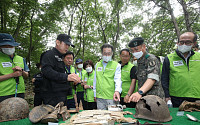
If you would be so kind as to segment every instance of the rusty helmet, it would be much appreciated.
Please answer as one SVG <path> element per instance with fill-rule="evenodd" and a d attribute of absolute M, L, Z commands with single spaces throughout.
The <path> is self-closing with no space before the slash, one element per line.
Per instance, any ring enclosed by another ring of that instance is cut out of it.
<path fill-rule="evenodd" d="M 26 100 L 22 98 L 17 97 L 14 97 L 6 99 L 0 103 L 0 122 L 9 121 L 23 119 L 28 117 L 29 111 L 29 106 Z"/>
<path fill-rule="evenodd" d="M 41 106 L 37 106 L 32 109 L 29 114 L 29 120 L 33 123 L 37 123 L 38 122 L 48 114 L 52 112 L 54 109 L 54 107 L 50 105 L 39 105 Z"/>
<path fill-rule="evenodd" d="M 136 105 L 136 113 L 134 115 L 135 118 L 141 118 L 151 120 L 151 121 L 164 122 L 170 121 L 173 118 L 170 115 L 169 109 L 168 109 L 167 105 L 164 100 L 159 97 L 155 95 L 149 95 L 142 97 L 138 103 Z"/>

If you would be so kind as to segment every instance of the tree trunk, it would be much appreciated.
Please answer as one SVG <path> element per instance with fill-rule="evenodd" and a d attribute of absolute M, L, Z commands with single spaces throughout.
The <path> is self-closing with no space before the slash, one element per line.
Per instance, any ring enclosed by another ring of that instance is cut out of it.
<path fill-rule="evenodd" d="M 191 27 L 191 24 L 193 23 L 191 23 L 189 11 L 187 10 L 187 6 L 185 0 L 180 0 L 180 2 L 179 2 L 181 5 L 183 9 L 185 20 L 185 22 L 187 30 L 188 31 L 192 32 L 193 31 Z"/>
<path fill-rule="evenodd" d="M 166 10 L 170 13 L 172 22 L 173 22 L 175 30 L 177 37 L 178 39 L 180 35 L 180 31 L 178 25 L 176 21 L 176 19 L 174 15 L 173 10 L 170 4 L 169 0 L 166 0 L 167 6 L 168 7 L 161 5 L 163 4 L 160 4 L 154 0 L 149 0 L 155 3 L 156 6 L 157 4 L 157 6 L 162 8 Z"/>
<path fill-rule="evenodd" d="M 168 10 L 171 16 L 171 19 L 174 25 L 175 30 L 177 37 L 178 39 L 180 35 L 180 32 L 176 19 L 174 15 L 173 10 L 171 7 L 169 0 L 166 0 L 168 7 L 169 10 Z"/>
<path fill-rule="evenodd" d="M 15 30 L 13 36 L 14 39 L 18 39 L 17 38 L 19 34 L 20 29 L 22 25 L 25 20 L 26 14 L 27 12 L 25 11 L 27 11 L 24 6 L 25 6 L 23 1 L 23 7 L 20 12 L 19 19 L 18 17 L 18 22 Z"/>
<path fill-rule="evenodd" d="M 82 9 L 82 14 L 80 19 L 79 22 L 80 29 L 78 30 L 80 30 L 79 34 L 79 38 L 78 36 L 80 42 L 78 51 L 76 52 L 75 57 L 79 54 L 81 48 L 82 40 L 82 21 L 83 15 L 84 13 Z"/>
<path fill-rule="evenodd" d="M 97 13 L 97 16 L 96 16 L 98 20 L 102 33 L 104 43 L 107 43 L 107 41 L 105 33 L 106 25 L 104 28 L 102 22 L 99 16 L 98 12 L 95 12 L 95 16 Z M 97 1 L 95 0 L 95 10 L 97 10 Z"/>

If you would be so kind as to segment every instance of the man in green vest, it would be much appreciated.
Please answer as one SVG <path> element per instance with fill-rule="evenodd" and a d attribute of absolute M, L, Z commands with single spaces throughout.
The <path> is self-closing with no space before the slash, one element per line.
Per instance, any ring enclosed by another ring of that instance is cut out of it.
<path fill-rule="evenodd" d="M 68 52 L 65 54 L 64 54 L 63 58 L 64 56 L 63 60 L 66 66 L 65 68 L 68 74 L 75 73 L 75 68 L 73 66 L 74 57 L 74 53 L 70 51 L 66 51 Z M 67 96 L 67 107 L 68 109 L 72 108 L 76 108 L 74 97 L 75 91 L 75 86 L 73 82 L 70 83 L 70 84 L 72 88 L 72 92 L 71 90 L 70 95 Z"/>
<path fill-rule="evenodd" d="M 0 102 L 8 98 L 13 97 L 19 97 L 24 98 L 25 88 L 24 80 L 23 77 L 28 77 L 28 71 L 29 71 L 28 67 L 25 62 L 25 61 L 22 57 L 17 55 L 15 52 L 15 46 L 17 46 L 20 44 L 16 42 L 15 42 L 14 38 L 9 34 L 4 33 L 0 33 Z"/>
<path fill-rule="evenodd" d="M 192 50 L 192 46 L 196 44 L 197 39 L 197 35 L 195 33 L 191 32 L 186 32 L 181 35 L 180 35 L 179 39 L 177 43 L 178 48 L 176 49 L 174 53 L 167 55 L 164 60 L 162 71 L 162 84 L 165 94 L 165 98 L 167 103 L 170 99 L 171 100 L 173 107 L 179 107 L 184 100 L 186 100 L 192 102 L 197 101 L 195 100 L 200 100 L 200 79 L 198 75 L 199 73 L 200 75 L 200 53 L 196 52 Z"/>
<path fill-rule="evenodd" d="M 120 52 L 120 59 L 119 63 L 121 64 L 121 75 L 122 87 L 122 91 L 121 95 L 120 104 L 125 105 L 130 108 L 134 108 L 136 104 L 137 103 L 133 102 L 128 103 L 129 98 L 133 92 L 137 92 L 138 90 L 136 83 L 136 66 L 135 66 L 129 62 L 131 57 L 131 53 L 130 53 L 129 49 L 122 49 Z M 128 88 L 132 87 L 131 88 L 131 89 Z"/>
<path fill-rule="evenodd" d="M 83 77 L 85 73 L 87 73 L 83 68 L 83 60 L 79 58 L 80 59 L 76 59 L 75 64 L 76 70 L 75 68 L 75 72 L 78 76 L 79 74 L 79 76 L 82 82 L 84 80 Z M 80 103 L 81 100 L 83 106 L 84 98 L 84 86 L 83 82 L 79 83 L 78 83 L 76 87 L 77 95 L 78 107 Z"/>
<path fill-rule="evenodd" d="M 104 110 L 108 108 L 108 105 L 111 105 L 116 104 L 117 101 L 119 104 L 120 98 L 120 94 L 122 90 L 121 85 L 121 65 L 115 61 L 112 60 L 113 50 L 113 46 L 109 44 L 104 44 L 101 48 L 102 58 L 103 59 L 98 62 L 97 63 L 95 67 L 95 71 L 93 84 L 94 96 L 96 100 L 97 104 L 97 109 L 104 109 Z"/>
<path fill-rule="evenodd" d="M 139 90 L 137 92 L 133 93 L 129 99 L 129 101 L 138 102 L 141 98 L 142 96 L 149 95 L 156 95 L 162 98 L 164 97 L 164 93 L 161 85 L 160 78 L 160 64 L 158 60 L 154 55 L 147 52 L 146 50 L 146 46 L 144 42 L 144 39 L 140 37 L 136 37 L 129 42 L 128 46 L 130 47 L 130 51 L 133 55 L 133 56 L 137 58 L 137 74 L 136 72 L 138 83 L 138 88 Z"/>

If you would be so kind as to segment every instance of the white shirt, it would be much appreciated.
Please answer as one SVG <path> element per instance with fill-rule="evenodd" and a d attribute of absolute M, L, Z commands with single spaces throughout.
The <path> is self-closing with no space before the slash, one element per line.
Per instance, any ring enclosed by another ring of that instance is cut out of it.
<path fill-rule="evenodd" d="M 121 64 L 118 64 L 116 69 L 114 77 L 115 87 L 115 91 L 118 91 L 120 94 L 122 90 L 121 86 L 122 84 L 121 77 Z M 94 76 L 93 85 L 94 97 L 96 97 L 96 69 L 97 63 L 95 66 L 95 72 Z M 106 65 L 108 64 L 103 61 L 103 66 L 105 71 L 105 69 Z"/>

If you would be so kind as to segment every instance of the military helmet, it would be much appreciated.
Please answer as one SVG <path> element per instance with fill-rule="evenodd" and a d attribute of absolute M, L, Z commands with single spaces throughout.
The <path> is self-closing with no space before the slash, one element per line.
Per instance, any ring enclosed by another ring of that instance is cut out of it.
<path fill-rule="evenodd" d="M 29 114 L 29 120 L 33 123 L 37 123 L 38 122 L 44 117 L 48 114 L 52 112 L 54 109 L 54 107 L 50 105 L 39 105 L 41 106 L 37 106 L 32 109 Z"/>
<path fill-rule="evenodd" d="M 22 98 L 17 97 L 14 97 L 6 99 L 0 103 L 0 122 L 9 121 L 23 119 L 28 117 L 29 111 L 29 106 L 26 100 Z"/>
<path fill-rule="evenodd" d="M 134 115 L 135 118 L 140 118 L 147 119 L 152 121 L 165 122 L 169 121 L 173 118 L 170 115 L 169 109 L 168 109 L 167 105 L 164 100 L 157 96 L 153 95 L 149 95 L 142 97 L 138 103 L 136 105 L 136 113 Z"/>

